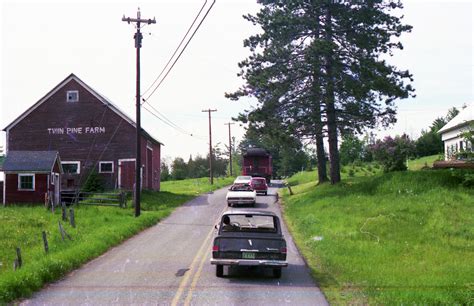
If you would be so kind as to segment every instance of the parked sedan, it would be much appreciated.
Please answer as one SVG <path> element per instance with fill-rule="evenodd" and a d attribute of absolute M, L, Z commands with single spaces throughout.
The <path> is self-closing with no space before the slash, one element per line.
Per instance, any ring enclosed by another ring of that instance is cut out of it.
<path fill-rule="evenodd" d="M 272 269 L 274 278 L 280 278 L 282 273 L 282 268 L 288 266 L 287 257 L 287 245 L 281 230 L 280 222 L 278 216 L 272 212 L 266 211 L 253 211 L 231 210 L 223 214 L 218 228 L 218 232 L 213 244 L 212 253 L 211 264 L 216 265 L 216 277 L 222 277 L 224 273 L 224 266 L 259 266 Z"/>
<path fill-rule="evenodd" d="M 250 204 L 248 205 L 255 205 L 256 201 L 256 193 L 249 184 L 235 184 L 230 187 L 226 197 L 227 202 L 229 206 Z"/>
<path fill-rule="evenodd" d="M 251 180 L 251 188 L 255 190 L 257 194 L 261 193 L 262 194 L 267 195 L 268 190 L 268 186 L 266 182 L 266 179 L 262 177 L 253 177 Z"/>

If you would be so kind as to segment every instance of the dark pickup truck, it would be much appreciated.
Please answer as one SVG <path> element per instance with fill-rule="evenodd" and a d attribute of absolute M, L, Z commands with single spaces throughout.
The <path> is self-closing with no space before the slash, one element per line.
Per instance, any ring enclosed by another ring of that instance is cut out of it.
<path fill-rule="evenodd" d="M 280 221 L 277 215 L 268 211 L 253 211 L 231 210 L 224 213 L 218 226 L 218 232 L 214 240 L 212 252 L 211 264 L 216 265 L 216 277 L 222 277 L 224 273 L 224 266 L 260 266 L 272 268 L 274 278 L 281 278 L 282 268 L 289 266 L 286 260 L 287 254 L 287 247 L 286 242 L 282 234 Z"/>

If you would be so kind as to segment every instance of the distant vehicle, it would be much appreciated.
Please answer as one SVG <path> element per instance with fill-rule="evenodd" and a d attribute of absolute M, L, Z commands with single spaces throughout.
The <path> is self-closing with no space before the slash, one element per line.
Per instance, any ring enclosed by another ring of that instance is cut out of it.
<path fill-rule="evenodd" d="M 218 232 L 214 240 L 212 252 L 211 264 L 216 265 L 216 277 L 222 277 L 224 273 L 224 266 L 260 266 L 272 269 L 274 278 L 280 278 L 282 273 L 282 268 L 289 266 L 286 260 L 287 256 L 287 245 L 281 230 L 280 220 L 277 215 L 272 212 L 266 211 L 249 211 L 231 210 L 224 213 L 218 226 Z"/>
<path fill-rule="evenodd" d="M 250 186 L 255 190 L 257 194 L 262 194 L 267 195 L 268 190 L 268 186 L 266 182 L 266 179 L 262 177 L 253 177 L 251 180 Z"/>
<path fill-rule="evenodd" d="M 267 181 L 268 184 L 272 176 L 272 157 L 270 153 L 266 150 L 261 148 L 248 148 L 243 155 L 242 170 L 242 175 L 245 175 L 255 177 L 264 177 Z"/>
<path fill-rule="evenodd" d="M 234 184 L 250 184 L 252 177 L 250 176 L 239 176 L 234 180 Z"/>
<path fill-rule="evenodd" d="M 235 184 L 230 187 L 226 197 L 227 202 L 228 206 L 241 205 L 255 205 L 256 201 L 256 191 L 251 188 L 250 184 Z"/>

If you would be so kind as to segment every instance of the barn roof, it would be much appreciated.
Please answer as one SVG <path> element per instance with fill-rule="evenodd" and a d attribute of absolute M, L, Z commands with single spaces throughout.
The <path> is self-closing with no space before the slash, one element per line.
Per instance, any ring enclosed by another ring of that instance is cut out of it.
<path fill-rule="evenodd" d="M 450 121 L 442 128 L 437 132 L 441 134 L 442 134 L 466 125 L 470 122 L 474 122 L 474 103 L 472 103 L 465 108 L 461 110 L 460 111 L 458 115 L 456 116 Z"/>
<path fill-rule="evenodd" d="M 7 131 L 13 127 L 26 117 L 42 104 L 45 102 L 54 94 L 69 82 L 72 80 L 74 80 L 87 90 L 93 95 L 100 101 L 107 106 L 114 112 L 121 117 L 135 128 L 137 127 L 135 121 L 128 116 L 106 97 L 95 90 L 80 79 L 75 74 L 71 73 L 70 75 L 61 82 L 37 102 L 18 117 L 11 123 L 2 130 Z M 142 128 L 142 135 L 144 136 L 153 142 L 162 145 L 164 144 L 155 138 L 148 133 Z"/>
<path fill-rule="evenodd" d="M 57 151 L 9 151 L 6 157 L 2 166 L 2 171 L 19 172 L 27 171 L 28 172 L 51 172 L 54 168 L 55 163 L 59 162 L 60 166 L 59 155 Z"/>

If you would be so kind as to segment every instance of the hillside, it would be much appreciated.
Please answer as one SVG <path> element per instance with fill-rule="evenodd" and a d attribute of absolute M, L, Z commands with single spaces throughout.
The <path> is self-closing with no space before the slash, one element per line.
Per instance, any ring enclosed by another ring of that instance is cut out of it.
<path fill-rule="evenodd" d="M 318 186 L 314 183 L 315 173 L 301 173 L 289 179 L 294 195 L 283 192 L 284 214 L 299 247 L 306 258 L 315 278 L 331 303 L 340 304 L 469 304 L 473 298 L 473 276 L 474 248 L 472 244 L 474 237 L 474 190 L 462 187 L 454 171 L 412 171 L 347 178 L 339 186 L 326 185 Z"/>

